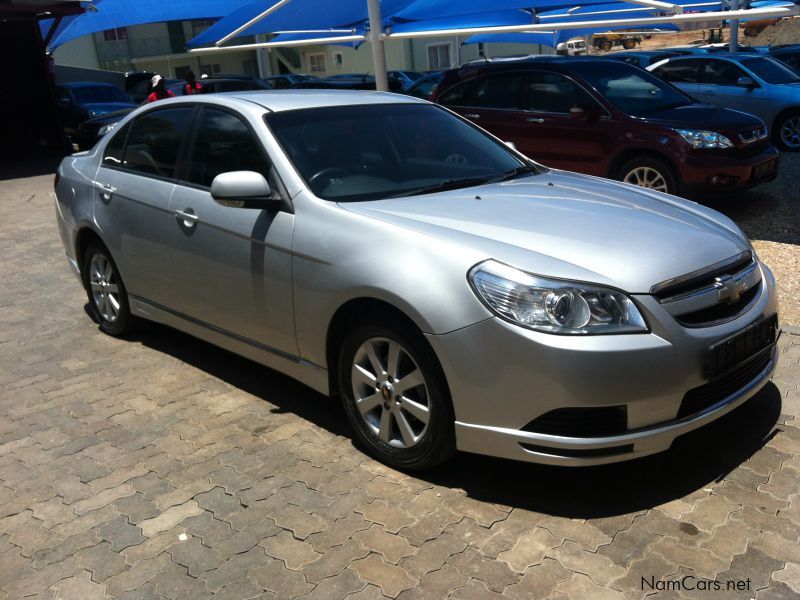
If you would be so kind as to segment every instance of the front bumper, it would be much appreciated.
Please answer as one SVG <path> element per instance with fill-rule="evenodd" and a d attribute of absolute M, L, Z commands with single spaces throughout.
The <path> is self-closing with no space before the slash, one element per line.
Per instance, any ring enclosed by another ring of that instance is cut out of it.
<path fill-rule="evenodd" d="M 708 347 L 755 322 L 778 312 L 773 277 L 767 268 L 761 265 L 764 285 L 748 311 L 728 323 L 704 328 L 686 328 L 677 323 L 652 296 L 634 296 L 653 331 L 639 335 L 557 336 L 531 331 L 494 318 L 445 335 L 427 337 L 441 361 L 451 392 L 456 418 L 457 447 L 465 451 L 544 464 L 584 466 L 629 460 L 668 449 L 677 437 L 710 423 L 748 400 L 767 383 L 775 368 L 778 355 L 774 347 L 766 353 L 756 372 L 730 393 L 693 414 L 677 417 L 686 393 L 707 383 L 701 374 Z M 561 408 L 589 409 L 624 406 L 627 425 L 623 431 L 612 435 L 568 436 L 533 432 L 528 425 L 542 415 Z"/>
<path fill-rule="evenodd" d="M 702 154 L 703 151 L 696 151 L 687 155 L 681 166 L 680 174 L 682 194 L 688 196 L 718 196 L 725 193 L 745 190 L 775 179 L 778 173 L 779 153 L 774 147 L 768 146 L 762 151 L 744 158 L 733 155 Z"/>

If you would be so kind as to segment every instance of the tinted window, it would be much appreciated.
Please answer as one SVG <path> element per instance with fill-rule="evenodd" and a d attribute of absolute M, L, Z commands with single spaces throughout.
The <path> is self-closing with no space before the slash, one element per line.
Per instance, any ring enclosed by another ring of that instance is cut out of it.
<path fill-rule="evenodd" d="M 444 93 L 439 100 L 440 103 L 446 106 L 465 106 L 472 97 L 472 88 L 474 87 L 475 81 L 471 81 L 459 84 Z"/>
<path fill-rule="evenodd" d="M 124 154 L 123 164 L 127 168 L 140 173 L 170 178 L 174 176 L 179 149 L 186 132 L 193 111 L 193 107 L 164 109 L 151 112 L 135 120 L 132 124 Z"/>
<path fill-rule="evenodd" d="M 709 60 L 704 66 L 702 83 L 714 85 L 722 85 L 735 86 L 739 78 L 747 76 L 745 72 L 735 64 L 724 60 Z"/>
<path fill-rule="evenodd" d="M 408 91 L 409 95 L 424 99 L 428 99 L 433 93 L 441 79 L 440 77 L 433 77 L 420 81 Z"/>
<path fill-rule="evenodd" d="M 689 104 L 693 101 L 677 89 L 667 84 L 648 72 L 621 63 L 599 62 L 575 64 L 574 71 L 598 92 L 625 113 L 636 116 L 646 116 L 672 108 Z"/>
<path fill-rule="evenodd" d="M 743 65 L 752 71 L 753 73 L 764 81 L 771 84 L 781 84 L 799 81 L 797 75 L 776 62 L 766 58 L 750 58 L 741 61 Z"/>
<path fill-rule="evenodd" d="M 569 113 L 571 108 L 597 106 L 596 102 L 590 94 L 573 81 L 563 75 L 555 73 L 534 72 L 529 75 L 528 84 L 528 104 L 529 110 L 539 112 L 562 113 Z"/>
<path fill-rule="evenodd" d="M 258 172 L 268 179 L 270 174 L 269 164 L 260 146 L 246 125 L 236 116 L 228 112 L 206 108 L 201 115 L 190 157 L 190 166 L 187 178 L 189 182 L 208 187 L 217 175 L 224 172 L 245 170 Z"/>
<path fill-rule="evenodd" d="M 122 156 L 126 137 L 130 127 L 128 124 L 118 131 L 114 132 L 112 138 L 106 146 L 103 158 L 103 164 L 107 166 L 122 166 Z"/>
<path fill-rule="evenodd" d="M 516 169 L 526 164 L 501 143 L 439 107 L 427 104 L 378 104 L 283 111 L 267 114 L 265 119 L 289 158 L 312 191 L 319 197 L 336 201 L 368 200 L 423 193 L 432 186 L 463 187 L 514 176 Z"/>
<path fill-rule="evenodd" d="M 779 60 L 784 63 L 795 69 L 800 68 L 800 53 L 794 54 L 784 53 L 786 54 L 775 54 L 772 58 Z"/>
<path fill-rule="evenodd" d="M 481 78 L 472 89 L 472 95 L 467 106 L 483 107 L 498 109 L 522 109 L 522 87 L 525 75 L 519 74 L 509 74 L 507 75 L 497 75 Z"/>
<path fill-rule="evenodd" d="M 655 74 L 667 81 L 675 83 L 697 83 L 699 79 L 699 72 L 702 64 L 702 60 L 696 59 L 682 60 L 667 63 L 654 70 Z"/>

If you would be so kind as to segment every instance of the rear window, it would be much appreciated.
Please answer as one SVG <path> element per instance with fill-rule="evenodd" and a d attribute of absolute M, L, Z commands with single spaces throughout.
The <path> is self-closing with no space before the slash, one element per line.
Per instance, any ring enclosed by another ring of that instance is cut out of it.
<path fill-rule="evenodd" d="M 775 61 L 764 57 L 758 58 L 750 58 L 742 60 L 741 64 L 747 68 L 762 80 L 770 84 L 780 84 L 791 83 L 800 81 L 797 75 L 787 68 Z"/>
<path fill-rule="evenodd" d="M 674 83 L 698 83 L 700 68 L 703 63 L 702 59 L 690 59 L 688 60 L 680 60 L 667 63 L 655 69 L 654 73 L 666 81 Z"/>

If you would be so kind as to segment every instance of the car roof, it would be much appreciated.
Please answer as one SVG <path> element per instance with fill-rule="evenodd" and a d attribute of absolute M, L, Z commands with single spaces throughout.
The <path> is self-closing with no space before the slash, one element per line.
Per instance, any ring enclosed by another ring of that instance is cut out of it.
<path fill-rule="evenodd" d="M 232 100 L 234 104 L 251 105 L 255 104 L 273 112 L 303 109 L 372 104 L 410 104 L 414 103 L 425 104 L 426 101 L 405 95 L 367 90 L 298 89 L 288 90 L 261 90 L 225 92 L 211 95 L 189 96 L 166 100 L 161 102 L 209 102 L 225 104 L 227 100 Z"/>

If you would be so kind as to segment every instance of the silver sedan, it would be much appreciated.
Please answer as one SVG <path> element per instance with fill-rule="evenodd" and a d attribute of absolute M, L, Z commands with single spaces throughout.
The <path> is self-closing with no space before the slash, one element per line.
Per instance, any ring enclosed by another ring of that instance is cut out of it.
<path fill-rule="evenodd" d="M 666 450 L 678 436 L 708 424 L 747 400 L 767 382 L 776 364 L 777 311 L 774 279 L 737 225 L 717 212 L 682 199 L 621 183 L 541 167 L 447 109 L 413 98 L 378 92 L 248 92 L 167 100 L 135 110 L 91 151 L 64 158 L 56 179 L 58 225 L 69 262 L 85 288 L 91 313 L 103 332 L 123 337 L 141 318 L 161 322 L 268 366 L 342 401 L 358 442 L 376 457 L 397 468 L 424 468 L 442 462 L 457 449 L 513 459 L 562 465 L 583 465 L 622 461 Z"/>
<path fill-rule="evenodd" d="M 785 151 L 800 151 L 800 77 L 780 61 L 769 57 L 740 52 L 671 57 L 646 68 L 701 102 L 739 110 L 757 115 L 765 122 L 775 144 Z"/>

